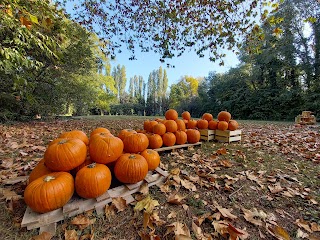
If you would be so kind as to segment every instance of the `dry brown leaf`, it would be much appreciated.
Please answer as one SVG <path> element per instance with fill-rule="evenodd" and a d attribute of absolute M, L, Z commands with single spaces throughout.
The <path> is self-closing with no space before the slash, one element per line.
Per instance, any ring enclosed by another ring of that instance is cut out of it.
<path fill-rule="evenodd" d="M 183 187 L 189 190 L 193 191 L 197 191 L 197 189 L 195 185 L 189 181 L 187 180 L 182 180 L 181 178 L 181 182 L 180 182 Z"/>
<path fill-rule="evenodd" d="M 192 240 L 189 229 L 188 228 L 185 224 L 179 222 L 175 222 L 167 226 L 167 230 L 165 234 L 165 236 L 172 232 L 174 232 L 175 236 L 175 239 L 188 239 Z"/>
<path fill-rule="evenodd" d="M 170 213 L 167 217 L 168 219 L 175 218 L 177 215 L 176 211 L 174 211 L 170 212 Z"/>
<path fill-rule="evenodd" d="M 216 232 L 218 233 L 225 238 L 229 235 L 229 239 L 231 240 L 235 240 L 239 238 L 244 239 L 248 238 L 249 234 L 245 231 L 244 230 L 240 230 L 231 225 L 229 222 L 225 221 L 213 221 L 212 224 L 214 227 Z"/>
<path fill-rule="evenodd" d="M 160 191 L 166 193 L 171 192 L 170 185 L 168 184 L 169 182 L 166 183 L 160 186 Z"/>
<path fill-rule="evenodd" d="M 71 224 L 76 225 L 81 229 L 83 229 L 89 226 L 90 225 L 94 224 L 96 220 L 96 218 L 90 219 L 87 217 L 83 215 L 79 215 L 72 219 Z"/>
<path fill-rule="evenodd" d="M 167 201 L 169 203 L 174 204 L 181 205 L 183 200 L 184 200 L 185 197 L 184 197 L 178 193 L 172 193 L 172 194 L 168 196 Z"/>
<path fill-rule="evenodd" d="M 31 240 L 51 240 L 53 236 L 51 233 L 47 232 L 43 232 L 37 236 L 32 237 Z"/>
<path fill-rule="evenodd" d="M 24 198 L 20 195 L 19 195 L 15 192 L 11 190 L 4 188 L 0 188 L 0 199 L 5 199 L 7 201 L 14 200 L 18 200 Z"/>
<path fill-rule="evenodd" d="M 206 213 L 198 217 L 196 217 L 195 222 L 198 226 L 202 226 L 201 225 L 205 220 L 206 219 L 210 217 L 211 215 L 211 213 L 209 212 Z"/>
<path fill-rule="evenodd" d="M 192 222 L 192 230 L 194 233 L 197 239 L 200 240 L 204 239 L 204 234 L 203 236 L 202 230 L 196 223 Z"/>
<path fill-rule="evenodd" d="M 65 235 L 64 233 L 65 237 L 65 240 L 78 240 L 79 238 L 76 231 L 74 230 L 65 230 Z"/>
<path fill-rule="evenodd" d="M 261 210 L 259 211 L 255 208 L 253 208 L 253 211 L 247 210 L 249 209 L 242 208 L 242 210 L 244 213 L 244 218 L 249 222 L 257 226 L 261 226 L 263 225 L 263 221 L 265 221 L 268 215 Z M 257 218 L 259 219 L 256 219 Z"/>
<path fill-rule="evenodd" d="M 118 211 L 119 212 L 121 212 L 125 210 L 127 206 L 126 200 L 121 197 L 116 197 L 118 198 L 113 198 L 112 200 L 112 204 L 114 204 L 114 205 Z"/>
<path fill-rule="evenodd" d="M 216 152 L 217 155 L 223 155 L 227 154 L 227 151 L 225 147 L 218 149 Z"/>
<path fill-rule="evenodd" d="M 147 227 L 149 225 L 150 217 L 150 213 L 148 213 L 144 211 L 143 216 L 143 227 L 145 231 Z"/>
<path fill-rule="evenodd" d="M 299 228 L 297 231 L 296 236 L 296 238 L 307 238 L 310 236 L 308 234 L 304 232 Z"/>
<path fill-rule="evenodd" d="M 89 234 L 82 235 L 79 240 L 94 240 L 95 236 L 94 233 L 87 233 Z"/>
<path fill-rule="evenodd" d="M 147 183 L 143 183 L 140 187 L 139 192 L 143 194 L 143 195 L 147 195 L 149 192 L 149 187 Z"/>
<path fill-rule="evenodd" d="M 116 212 L 116 210 L 115 205 L 111 204 L 112 205 L 106 205 L 105 208 L 105 214 L 106 218 L 110 220 L 112 216 L 114 216 Z"/>
<path fill-rule="evenodd" d="M 230 237 L 229 239 L 233 240 L 237 240 L 239 236 L 240 239 L 246 239 L 250 236 L 249 235 L 245 230 L 241 230 L 236 228 L 229 223 L 227 228 L 229 235 L 230 233 Z"/>
<path fill-rule="evenodd" d="M 268 186 L 268 190 L 269 189 L 271 193 L 275 194 L 283 191 L 284 189 L 283 187 L 282 189 L 280 182 L 275 183 L 274 185 L 270 186 Z"/>
<path fill-rule="evenodd" d="M 312 222 L 311 225 L 311 230 L 315 232 L 320 232 L 320 224 L 319 226 L 316 222 Z"/>
<path fill-rule="evenodd" d="M 138 234 L 140 236 L 141 240 L 160 240 L 160 237 L 159 236 L 155 234 L 155 230 L 152 231 L 148 233 L 145 231 L 139 231 Z"/>
<path fill-rule="evenodd" d="M 232 167 L 234 165 L 228 160 L 221 160 L 220 162 L 220 166 L 221 165 L 228 168 Z"/>
<path fill-rule="evenodd" d="M 302 228 L 310 233 L 311 233 L 313 232 L 310 227 L 309 224 L 309 223 L 302 219 L 296 219 L 295 224 L 300 227 Z"/>
<path fill-rule="evenodd" d="M 3 159 L 1 164 L 0 167 L 7 169 L 5 168 L 11 168 L 13 165 L 13 160 L 14 162 L 13 158 L 7 158 Z"/>
<path fill-rule="evenodd" d="M 175 168 L 171 170 L 170 173 L 170 174 L 175 175 L 179 175 L 180 173 L 180 169 L 179 168 Z"/>
<path fill-rule="evenodd" d="M 160 226 L 166 223 L 165 221 L 160 219 L 159 214 L 159 212 L 156 211 L 152 212 L 152 213 L 150 217 L 150 221 L 155 224 L 155 225 Z"/>
<path fill-rule="evenodd" d="M 225 208 L 217 207 L 219 208 L 217 208 L 222 215 L 223 217 L 231 219 L 237 219 L 238 217 L 234 215 L 230 212 L 231 211 Z"/>
<path fill-rule="evenodd" d="M 275 225 L 268 225 L 267 223 L 267 229 L 269 233 L 279 240 L 290 240 L 290 237 L 286 230 L 279 226 Z"/>

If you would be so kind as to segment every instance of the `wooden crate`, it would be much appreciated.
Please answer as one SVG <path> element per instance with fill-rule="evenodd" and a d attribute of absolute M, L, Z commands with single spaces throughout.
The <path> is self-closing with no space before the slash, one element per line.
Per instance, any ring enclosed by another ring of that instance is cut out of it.
<path fill-rule="evenodd" d="M 169 173 L 165 171 L 158 167 L 158 168 L 153 171 L 149 171 L 145 179 L 135 184 L 127 184 L 118 186 L 108 190 L 102 195 L 96 198 L 89 199 L 85 199 L 75 196 L 63 207 L 52 211 L 47 213 L 40 214 L 33 211 L 28 207 L 25 212 L 21 225 L 21 227 L 27 227 L 28 230 L 40 228 L 40 233 L 45 231 L 50 233 L 55 234 L 57 221 L 58 222 L 63 220 L 67 217 L 71 217 L 87 211 L 94 209 L 99 214 L 104 214 L 104 209 L 107 204 L 111 203 L 113 198 L 121 197 L 126 200 L 127 205 L 128 204 L 136 200 L 130 195 L 137 192 L 140 190 L 140 186 L 146 183 L 150 186 L 157 185 L 161 185 L 165 180 Z"/>
<path fill-rule="evenodd" d="M 229 143 L 232 142 L 241 141 L 241 137 L 242 131 L 240 128 L 240 130 L 236 130 L 232 131 L 228 130 L 223 131 L 219 130 L 215 130 L 215 137 L 214 139 L 220 142 L 225 142 Z"/>
<path fill-rule="evenodd" d="M 191 147 L 195 146 L 199 146 L 203 143 L 201 142 L 196 142 L 198 143 L 190 144 L 186 144 L 176 145 L 168 147 L 163 147 L 155 149 L 152 149 L 158 152 L 165 151 L 170 151 L 170 150 L 174 151 L 174 150 L 183 148 L 187 148 L 189 149 Z"/>
<path fill-rule="evenodd" d="M 216 139 L 215 138 L 215 130 L 205 129 L 200 129 L 202 130 L 198 130 L 200 131 L 200 136 L 201 134 L 200 139 L 203 140 L 208 141 Z"/>

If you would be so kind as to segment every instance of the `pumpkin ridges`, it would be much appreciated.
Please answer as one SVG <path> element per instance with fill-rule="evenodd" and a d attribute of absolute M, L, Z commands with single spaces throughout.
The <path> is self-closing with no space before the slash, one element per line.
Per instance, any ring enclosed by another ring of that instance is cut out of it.
<path fill-rule="evenodd" d="M 218 130 L 224 131 L 228 129 L 228 122 L 224 121 L 219 121 L 217 127 Z"/>
<path fill-rule="evenodd" d="M 31 172 L 28 180 L 29 184 L 33 181 L 40 177 L 48 174 L 52 172 L 49 168 L 47 168 L 45 164 L 45 160 L 43 158 L 35 167 Z"/>
<path fill-rule="evenodd" d="M 238 122 L 235 120 L 230 120 L 228 124 L 228 129 L 232 131 L 237 130 L 239 126 Z"/>
<path fill-rule="evenodd" d="M 149 142 L 148 148 L 154 149 L 162 147 L 163 143 L 162 137 L 158 134 L 153 134 L 148 136 Z"/>
<path fill-rule="evenodd" d="M 217 119 L 220 121 L 226 121 L 228 123 L 231 119 L 231 114 L 227 111 L 222 111 L 218 113 Z"/>
<path fill-rule="evenodd" d="M 148 170 L 151 171 L 155 169 L 159 166 L 160 162 L 160 157 L 157 151 L 155 151 L 151 149 L 147 149 L 142 152 L 141 151 L 141 156 L 142 156 L 147 160 L 148 166 Z"/>
<path fill-rule="evenodd" d="M 194 129 L 188 129 L 186 133 L 187 133 L 187 139 L 188 143 L 197 143 L 200 139 L 200 132 L 198 130 Z"/>
<path fill-rule="evenodd" d="M 124 144 L 124 151 L 128 153 L 136 153 L 141 152 L 147 148 L 149 144 L 149 141 L 148 137 L 144 134 L 140 133 L 134 133 L 136 134 L 132 134 L 126 137 L 123 142 Z"/>
<path fill-rule="evenodd" d="M 170 109 L 165 112 L 165 116 L 166 120 L 174 120 L 178 119 L 178 115 L 177 111 L 173 109 Z"/>
<path fill-rule="evenodd" d="M 84 131 L 78 130 L 73 130 L 71 131 L 65 132 L 61 134 L 60 135 L 58 138 L 76 138 L 82 140 L 87 146 L 89 143 L 89 139 L 86 134 L 86 133 L 82 132 Z"/>

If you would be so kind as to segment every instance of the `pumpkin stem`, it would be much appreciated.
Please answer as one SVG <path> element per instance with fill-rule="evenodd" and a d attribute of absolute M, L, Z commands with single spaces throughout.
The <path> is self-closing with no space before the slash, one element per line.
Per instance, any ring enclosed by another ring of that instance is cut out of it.
<path fill-rule="evenodd" d="M 44 178 L 44 182 L 48 182 L 53 180 L 56 178 L 53 176 L 49 176 L 51 175 L 47 176 Z"/>
<path fill-rule="evenodd" d="M 129 157 L 129 159 L 135 159 L 137 157 L 135 155 L 131 154 Z"/>
<path fill-rule="evenodd" d="M 61 142 L 60 140 L 58 144 L 63 144 L 67 142 L 69 140 L 65 139 L 62 139 Z"/>
<path fill-rule="evenodd" d="M 92 168 L 96 167 L 96 162 L 94 162 L 88 165 L 87 164 L 87 168 Z"/>

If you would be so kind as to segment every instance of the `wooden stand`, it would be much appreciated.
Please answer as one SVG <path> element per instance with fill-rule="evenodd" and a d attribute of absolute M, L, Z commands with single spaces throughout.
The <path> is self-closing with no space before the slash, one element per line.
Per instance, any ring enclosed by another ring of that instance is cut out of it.
<path fill-rule="evenodd" d="M 152 149 L 158 152 L 165 151 L 173 150 L 171 151 L 173 151 L 177 149 L 184 148 L 189 148 L 194 146 L 198 146 L 202 144 L 202 142 L 196 142 L 198 143 L 190 144 L 186 144 L 176 145 L 168 147 L 163 147 L 155 149 Z"/>
<path fill-rule="evenodd" d="M 227 130 L 223 131 L 219 130 L 215 130 L 203 129 L 204 130 L 200 130 L 201 135 L 201 139 L 206 141 L 215 140 L 221 142 L 225 142 L 229 143 L 232 142 L 241 141 L 241 138 L 242 130 L 237 130 L 233 131 Z"/>
<path fill-rule="evenodd" d="M 207 141 L 214 140 L 215 138 L 215 130 L 206 129 L 202 129 L 200 130 L 199 130 L 201 135 L 200 139 Z"/>
<path fill-rule="evenodd" d="M 310 111 L 303 111 L 302 114 L 298 115 L 295 119 L 295 123 L 303 125 L 312 125 L 316 123 L 316 119 L 314 115 L 311 115 L 312 112 Z"/>

